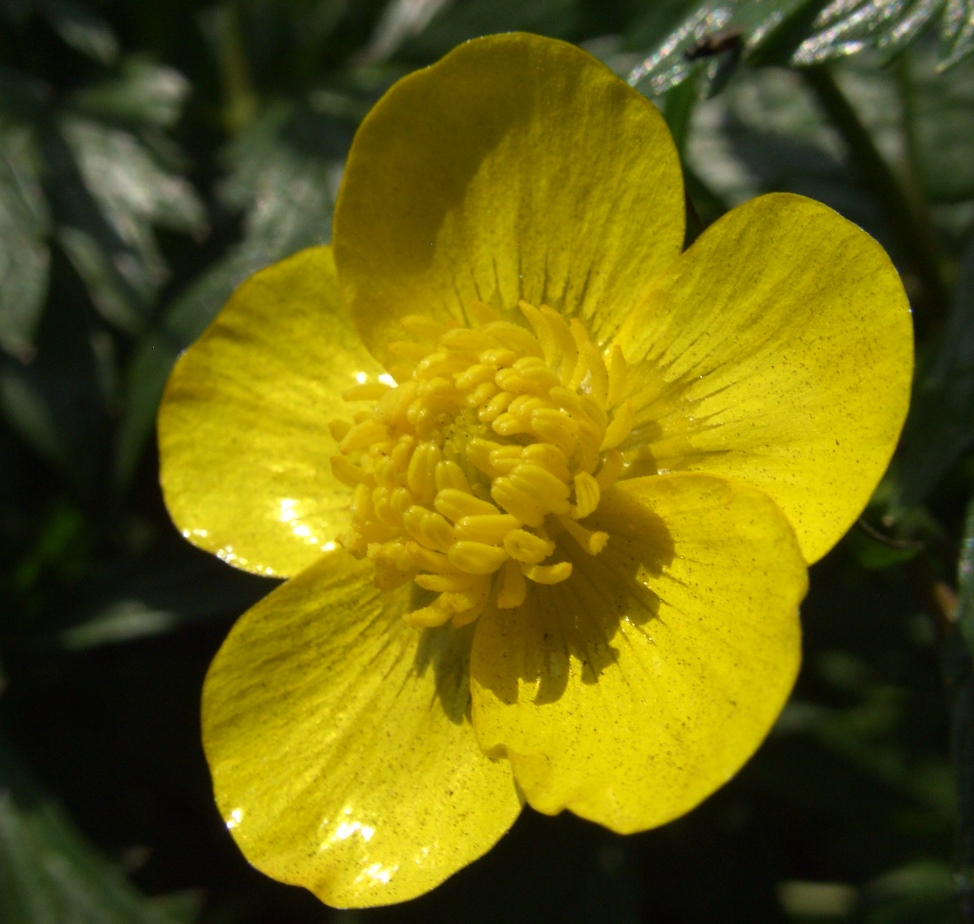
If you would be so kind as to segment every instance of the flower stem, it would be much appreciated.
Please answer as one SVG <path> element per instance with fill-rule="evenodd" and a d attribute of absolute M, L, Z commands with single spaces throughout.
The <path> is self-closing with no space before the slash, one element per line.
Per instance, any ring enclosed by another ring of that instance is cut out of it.
<path fill-rule="evenodd" d="M 235 2 L 224 2 L 219 9 L 217 17 L 217 36 L 219 69 L 224 98 L 223 117 L 224 125 L 231 134 L 237 134 L 255 120 L 259 106 L 259 99 L 252 82 L 238 6 Z"/>
<path fill-rule="evenodd" d="M 846 143 L 853 168 L 886 217 L 890 232 L 899 245 L 898 250 L 910 263 L 909 269 L 918 282 L 918 292 L 912 291 L 907 277 L 907 288 L 915 307 L 920 309 L 915 317 L 918 328 L 939 324 L 946 315 L 948 293 L 940 272 L 938 250 L 932 228 L 925 212 L 915 204 L 880 153 L 864 124 L 826 67 L 812 67 L 801 72 L 829 119 Z"/>

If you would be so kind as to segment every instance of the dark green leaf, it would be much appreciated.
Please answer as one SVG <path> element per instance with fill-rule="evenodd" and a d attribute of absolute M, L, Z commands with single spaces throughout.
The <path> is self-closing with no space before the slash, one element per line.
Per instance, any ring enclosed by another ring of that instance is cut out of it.
<path fill-rule="evenodd" d="M 468 2 L 444 4 L 423 30 L 403 43 L 396 56 L 401 59 L 426 63 L 440 56 L 459 44 L 476 36 L 499 32 L 516 31 L 536 32 L 555 37 L 570 38 L 579 29 L 583 14 L 581 0 L 537 0 L 529 4 L 520 0 L 468 0 Z"/>
<path fill-rule="evenodd" d="M 942 663 L 951 716 L 951 748 L 954 766 L 957 797 L 958 834 L 956 852 L 955 883 L 964 908 L 974 908 L 974 498 L 970 499 L 967 509 L 957 575 L 958 585 L 957 606 L 954 621 L 949 627 L 942 654 Z"/>
<path fill-rule="evenodd" d="M 845 544 L 862 567 L 872 570 L 880 570 L 898 565 L 915 558 L 922 549 L 922 543 L 885 536 L 864 521 L 860 521 L 845 535 Z"/>
<path fill-rule="evenodd" d="M 789 31 L 794 22 L 801 19 L 808 8 L 817 6 L 817 0 L 751 0 L 745 3 L 731 4 L 709 0 L 693 5 L 669 33 L 659 39 L 641 63 L 629 76 L 630 83 L 644 87 L 649 96 L 657 96 L 683 81 L 697 70 L 703 70 L 709 83 L 719 77 L 730 56 L 743 54 L 744 59 L 758 51 L 764 43 L 780 43 L 782 34 Z"/>
<path fill-rule="evenodd" d="M 892 2 L 880 2 L 873 0 L 838 0 L 829 4 L 814 21 L 812 34 L 802 42 L 793 55 L 793 63 L 800 65 L 820 64 L 830 60 L 855 54 L 870 48 L 877 50 L 883 60 L 888 60 L 914 40 L 921 30 L 944 6 L 944 0 L 896 0 Z"/>
<path fill-rule="evenodd" d="M 974 94 L 974 61 L 968 61 L 946 73 L 936 73 L 933 51 L 926 43 L 918 43 L 911 54 L 908 79 L 905 89 L 909 117 L 908 128 L 911 134 L 915 163 L 924 192 L 932 201 L 952 203 L 974 198 Z"/>
<path fill-rule="evenodd" d="M 942 861 L 920 860 L 889 871 L 870 882 L 860 891 L 853 920 L 869 924 L 939 924 L 951 920 L 954 907 L 954 879 L 950 867 Z"/>
<path fill-rule="evenodd" d="M 197 550 L 178 537 L 174 537 L 134 563 L 105 569 L 74 588 L 71 599 L 52 619 L 45 621 L 43 638 L 35 636 L 34 643 L 53 644 L 65 650 L 79 650 L 168 632 L 215 619 L 227 620 L 246 610 L 274 588 L 276 582 L 231 568 L 212 556 Z"/>
<path fill-rule="evenodd" d="M 0 918 L 8 924 L 173 924 L 177 919 L 166 914 L 138 892 L 80 836 L 57 804 L 43 791 L 5 741 L 0 740 Z"/>
<path fill-rule="evenodd" d="M 40 457 L 56 468 L 61 468 L 70 456 L 69 446 L 57 423 L 55 416 L 38 387 L 15 365 L 8 363 L 0 369 L 0 408 L 8 421 Z"/>
<path fill-rule="evenodd" d="M 874 204 L 843 163 L 842 152 L 803 81 L 793 72 L 770 68 L 750 72 L 718 96 L 698 106 L 686 156 L 691 169 L 721 201 L 733 206 L 771 189 L 798 193 L 823 201 L 888 245 L 889 236 Z"/>
<path fill-rule="evenodd" d="M 221 198 L 228 206 L 246 210 L 244 240 L 170 304 L 160 329 L 142 338 L 127 374 L 125 410 L 119 434 L 116 463 L 119 485 L 127 484 L 154 424 L 155 414 L 170 368 L 179 352 L 199 336 L 238 285 L 255 271 L 300 249 L 329 240 L 332 208 L 342 161 L 351 133 L 347 127 L 307 105 L 280 103 L 270 107 L 226 152 L 232 170 L 221 189 Z"/>
<path fill-rule="evenodd" d="M 45 312 L 41 319 L 32 354 L 24 360 L 0 356 L 0 413 L 27 444 L 54 469 L 67 477 L 74 487 L 90 486 L 102 460 L 112 394 L 115 361 L 111 342 L 105 331 L 93 325 L 94 319 L 77 288 L 58 288 L 52 295 L 57 296 L 58 310 Z"/>
<path fill-rule="evenodd" d="M 902 451 L 894 461 L 892 471 L 899 488 L 891 506 L 897 515 L 923 501 L 962 453 L 974 443 L 974 239 L 972 237 L 960 266 L 951 311 L 941 343 L 928 369 L 920 374 L 915 384 L 915 394 L 902 441 Z"/>
<path fill-rule="evenodd" d="M 58 228 L 58 240 L 86 284 L 97 309 L 115 325 L 134 334 L 141 330 L 156 294 L 167 273 L 152 230 L 152 224 L 188 231 L 203 228 L 203 208 L 192 188 L 185 180 L 164 169 L 134 134 L 77 115 L 65 114 L 57 127 L 51 126 L 44 136 L 49 174 L 49 194 Z"/>
<path fill-rule="evenodd" d="M 71 104 L 77 111 L 104 122 L 140 125 L 149 124 L 164 128 L 172 127 L 180 117 L 185 100 L 190 88 L 188 82 L 178 71 L 138 58 L 126 58 L 121 64 L 117 73 L 109 78 L 87 86 L 73 94 Z"/>
<path fill-rule="evenodd" d="M 688 80 L 666 92 L 660 101 L 663 115 L 672 134 L 678 152 L 683 159 L 690 126 L 690 120 L 699 92 L 696 80 Z"/>
<path fill-rule="evenodd" d="M 86 5 L 70 0 L 37 0 L 37 6 L 54 30 L 66 44 L 78 51 L 104 64 L 109 64 L 117 57 L 119 49 L 117 38 L 108 23 Z"/>
<path fill-rule="evenodd" d="M 968 57 L 974 50 L 974 0 L 947 0 L 941 26 L 941 44 L 939 65 L 941 70 L 946 70 Z"/>
<path fill-rule="evenodd" d="M 657 97 L 698 70 L 706 72 L 708 83 L 720 78 L 735 54 L 753 64 L 814 65 L 868 51 L 874 52 L 883 64 L 914 42 L 928 24 L 941 17 L 940 70 L 954 66 L 974 50 L 974 14 L 971 0 L 758 0 L 730 4 L 714 0 L 704 0 L 685 7 L 681 18 L 663 35 L 658 36 L 640 65 L 630 74 L 630 82 L 645 87 L 648 94 Z"/>
<path fill-rule="evenodd" d="M 33 136 L 25 126 L 7 123 L 0 113 L 0 239 L 3 243 L 0 253 L 0 348 L 22 357 L 29 353 L 47 290 L 50 255 L 46 241 L 49 218 L 39 179 L 37 158 Z"/>

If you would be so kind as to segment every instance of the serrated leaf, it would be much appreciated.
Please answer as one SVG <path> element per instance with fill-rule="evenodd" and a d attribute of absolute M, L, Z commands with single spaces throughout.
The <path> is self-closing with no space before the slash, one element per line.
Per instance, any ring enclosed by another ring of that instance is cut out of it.
<path fill-rule="evenodd" d="M 952 67 L 974 50 L 974 0 L 823 0 L 704 0 L 687 5 L 678 21 L 652 44 L 642 62 L 630 73 L 629 82 L 640 87 L 649 95 L 658 96 L 699 70 L 705 74 L 708 83 L 721 77 L 733 51 L 742 61 L 757 65 L 768 64 L 815 65 L 869 50 L 878 54 L 880 62 L 887 62 L 912 43 L 930 23 L 940 17 L 941 35 L 940 70 Z"/>
<path fill-rule="evenodd" d="M 188 181 L 162 168 L 135 134 L 66 112 L 57 124 L 43 135 L 49 171 L 48 192 L 58 227 L 57 237 L 86 285 L 97 308 L 110 322 L 133 334 L 141 330 L 157 291 L 168 274 L 152 229 L 153 224 L 186 231 L 201 230 L 204 220 L 203 207 Z"/>
<path fill-rule="evenodd" d="M 343 161 L 351 133 L 348 127 L 306 105 L 282 103 L 269 107 L 256 122 L 231 145 L 225 156 L 232 169 L 219 191 L 224 204 L 246 210 L 244 240 L 178 297 L 168 308 L 160 328 L 144 336 L 133 357 L 126 377 L 125 410 L 119 432 L 116 456 L 117 483 L 124 486 L 130 479 L 154 424 L 156 412 L 169 371 L 178 353 L 201 334 L 239 283 L 259 269 L 306 246 L 327 241 L 330 237 L 331 213 Z"/>
<path fill-rule="evenodd" d="M 811 65 L 858 53 L 869 48 L 876 49 L 885 61 L 907 46 L 943 7 L 945 0 L 834 0 L 820 14 L 813 23 L 814 32 L 795 50 L 792 60 L 797 65 Z"/>
<path fill-rule="evenodd" d="M 11 363 L 0 368 L 0 410 L 8 421 L 35 452 L 55 468 L 60 468 L 70 454 L 68 442 L 58 425 L 55 416 L 37 385 L 29 379 L 23 371 Z"/>
<path fill-rule="evenodd" d="M 4 241 L 0 253 L 0 348 L 22 358 L 29 353 L 47 291 L 50 256 L 46 241 L 49 225 L 49 218 L 39 179 L 36 153 L 31 132 L 24 126 L 5 124 L 0 114 L 0 240 Z"/>
<path fill-rule="evenodd" d="M 32 644 L 51 644 L 63 650 L 75 651 L 169 632 L 212 620 L 231 618 L 249 608 L 276 586 L 276 582 L 229 568 L 212 556 L 198 551 L 174 535 L 171 542 L 165 542 L 138 561 L 103 572 L 74 585 L 71 599 L 43 624 L 43 634 L 32 638 Z"/>
<path fill-rule="evenodd" d="M 131 57 L 122 61 L 117 72 L 110 77 L 86 86 L 72 95 L 70 104 L 76 111 L 104 122 L 140 125 L 148 124 L 167 129 L 177 122 L 190 89 L 188 80 L 175 69 L 155 64 L 147 60 Z"/>
<path fill-rule="evenodd" d="M 52 28 L 66 44 L 85 55 L 105 64 L 110 64 L 117 57 L 119 50 L 118 40 L 108 23 L 88 7 L 72 0 L 37 0 L 37 6 Z"/>
<path fill-rule="evenodd" d="M 37 783 L 6 741 L 0 740 L 0 918 L 7 924 L 173 924 L 178 920 L 166 914 L 135 889 L 79 835 L 61 809 Z"/>
<path fill-rule="evenodd" d="M 919 42 L 911 56 L 910 77 L 905 89 L 909 104 L 909 129 L 912 138 L 915 166 L 925 193 L 933 202 L 954 203 L 974 198 L 974 65 L 974 61 L 967 61 L 946 73 L 936 73 L 931 48 Z"/>
<path fill-rule="evenodd" d="M 966 58 L 974 51 L 974 0 L 948 0 L 941 23 L 941 45 L 938 66 L 941 71 L 947 70 Z"/>
<path fill-rule="evenodd" d="M 363 52 L 364 60 L 371 61 L 384 60 L 405 41 L 420 34 L 449 0 L 391 0 L 382 11 L 369 42 Z"/>
<path fill-rule="evenodd" d="M 695 72 L 702 71 L 708 84 L 719 77 L 729 54 L 740 54 L 745 59 L 760 49 L 763 44 L 779 41 L 781 32 L 789 31 L 792 21 L 800 17 L 807 8 L 816 5 L 816 0 L 749 0 L 743 3 L 730 3 L 719 0 L 708 0 L 691 6 L 675 26 L 653 46 L 643 60 L 629 75 L 629 83 L 642 88 L 648 95 L 658 96 L 680 83 Z"/>
<path fill-rule="evenodd" d="M 115 396 L 110 392 L 112 373 L 114 358 L 104 330 L 93 326 L 93 318 L 82 298 L 59 298 L 57 310 L 45 312 L 38 329 L 33 354 L 24 361 L 0 355 L 0 414 L 31 449 L 77 488 L 90 486 L 101 461 L 109 416 L 108 403 Z"/>
<path fill-rule="evenodd" d="M 479 35 L 511 31 L 539 32 L 553 37 L 570 38 L 578 31 L 584 16 L 583 3 L 579 0 L 536 0 L 528 4 L 521 0 L 468 0 L 468 2 L 443 4 L 422 30 L 402 43 L 395 58 L 426 63 L 441 56 L 457 45 Z"/>
<path fill-rule="evenodd" d="M 961 261 L 952 305 L 943 338 L 930 366 L 917 380 L 913 402 L 901 442 L 901 452 L 894 460 L 892 471 L 899 488 L 891 504 L 893 512 L 899 514 L 924 500 L 951 466 L 974 442 L 974 238 L 972 238 Z"/>

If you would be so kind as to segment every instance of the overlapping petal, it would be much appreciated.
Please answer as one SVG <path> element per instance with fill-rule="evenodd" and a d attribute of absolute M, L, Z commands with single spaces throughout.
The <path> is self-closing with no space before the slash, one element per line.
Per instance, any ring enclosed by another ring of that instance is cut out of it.
<path fill-rule="evenodd" d="M 409 588 L 384 593 L 374 588 L 372 567 L 338 550 L 280 587 L 238 621 L 208 672 L 203 701 L 204 743 L 221 812 L 250 862 L 282 881 L 304 885 L 330 905 L 365 906 L 405 900 L 430 889 L 489 849 L 515 820 L 521 806 L 507 762 L 487 759 L 477 746 L 468 718 L 469 694 L 467 671 L 470 632 L 418 631 L 405 624 L 401 615 L 409 609 Z"/>
<path fill-rule="evenodd" d="M 806 569 L 792 529 L 774 503 L 755 488 L 704 475 L 684 474 L 636 479 L 609 493 L 591 523 L 610 532 L 609 544 L 598 557 L 577 553 L 570 581 L 540 590 L 520 609 L 491 611 L 480 618 L 472 653 L 473 720 L 479 741 L 488 753 L 506 754 L 531 806 L 552 814 L 565 808 L 624 833 L 659 825 L 689 810 L 732 776 L 762 741 L 792 688 L 801 655 L 797 607 L 806 589 Z"/>
<path fill-rule="evenodd" d="M 474 299 L 515 312 L 520 298 L 586 319 L 592 334 L 603 341 L 628 313 L 647 283 L 679 254 L 684 235 L 682 178 L 673 142 L 658 110 L 589 55 L 572 45 L 528 34 L 491 36 L 464 44 L 433 66 L 402 79 L 376 105 L 360 126 L 350 153 L 335 214 L 335 246 L 342 293 L 371 351 L 386 361 L 388 342 L 402 337 L 397 324 L 401 316 L 419 312 L 440 319 L 465 320 Z"/>
<path fill-rule="evenodd" d="M 908 408 L 913 359 L 911 315 L 903 287 L 884 250 L 864 232 L 822 204 L 791 194 L 766 195 L 737 208 L 707 230 L 656 285 L 651 295 L 630 320 L 620 340 L 632 364 L 637 424 L 624 448 L 648 447 L 647 462 L 663 471 L 701 470 L 749 482 L 772 496 L 795 527 L 807 561 L 815 561 L 837 542 L 865 506 L 895 447 Z"/>
<path fill-rule="evenodd" d="M 364 377 L 372 379 L 383 371 L 362 345 L 338 297 L 333 260 L 329 247 L 310 248 L 256 274 L 241 286 L 198 342 L 179 359 L 170 378 L 158 418 L 162 484 L 169 514 L 188 539 L 237 566 L 257 573 L 286 576 L 297 573 L 328 549 L 347 519 L 348 490 L 334 478 L 328 461 L 335 445 L 328 431 L 329 421 L 349 415 L 341 393 Z"/>

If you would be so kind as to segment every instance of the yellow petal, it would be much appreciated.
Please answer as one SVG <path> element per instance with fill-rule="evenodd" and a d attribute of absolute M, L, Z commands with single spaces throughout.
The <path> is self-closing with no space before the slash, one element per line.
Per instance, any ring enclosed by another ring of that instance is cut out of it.
<path fill-rule="evenodd" d="M 181 355 L 171 375 L 160 409 L 158 427 L 163 491 L 172 519 L 189 540 L 235 565 L 257 573 L 285 576 L 298 572 L 326 551 L 346 521 L 350 490 L 333 476 L 329 458 L 338 448 L 327 427 L 331 418 L 350 418 L 357 408 L 341 399 L 341 393 L 356 384 L 356 373 L 372 382 L 383 371 L 362 346 L 339 300 L 330 248 L 311 248 L 260 272 L 242 284 L 198 342 Z"/>
<path fill-rule="evenodd" d="M 795 527 L 807 562 L 815 561 L 831 548 L 861 512 L 893 453 L 908 406 L 913 361 L 911 316 L 902 285 L 883 249 L 860 229 L 820 203 L 792 195 L 773 194 L 738 207 L 704 233 L 634 315 L 620 340 L 630 361 L 630 383 L 637 425 L 621 449 L 648 443 L 652 463 L 662 471 L 696 470 L 742 480 L 761 488 L 775 500 Z"/>
<path fill-rule="evenodd" d="M 441 320 L 465 320 L 474 300 L 490 303 L 520 322 L 519 299 L 589 320 L 590 331 L 603 340 L 619 324 L 649 280 L 679 255 L 684 233 L 684 204 L 679 163 L 668 131 L 656 108 L 588 54 L 562 42 L 521 33 L 476 39 L 458 47 L 439 62 L 398 82 L 367 115 L 352 144 L 335 213 L 335 250 L 342 292 L 370 350 L 388 360 L 387 344 L 402 337 L 397 321 L 404 315 L 423 312 Z"/>
<path fill-rule="evenodd" d="M 479 742 L 489 754 L 507 754 L 529 803 L 546 814 L 567 809 L 623 833 L 654 827 L 688 811 L 730 778 L 759 746 L 790 693 L 800 660 L 800 632 L 797 607 L 806 589 L 806 569 L 792 529 L 771 500 L 753 488 L 704 475 L 686 474 L 632 480 L 608 492 L 591 522 L 611 535 L 607 546 L 596 558 L 578 550 L 571 579 L 551 587 L 533 588 L 524 605 L 512 610 L 492 609 L 480 617 L 472 652 L 473 720 Z"/>
<path fill-rule="evenodd" d="M 280 880 L 305 886 L 330 905 L 359 907 L 402 901 L 426 892 L 488 850 L 512 824 L 521 806 L 507 762 L 486 759 L 476 744 L 469 721 L 469 630 L 416 630 L 406 625 L 401 615 L 414 607 L 409 589 L 381 593 L 372 585 L 372 568 L 339 550 L 289 581 L 242 617 L 227 639 L 208 673 L 203 700 L 203 736 L 219 808 L 245 856 L 262 871 Z"/>

